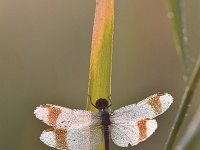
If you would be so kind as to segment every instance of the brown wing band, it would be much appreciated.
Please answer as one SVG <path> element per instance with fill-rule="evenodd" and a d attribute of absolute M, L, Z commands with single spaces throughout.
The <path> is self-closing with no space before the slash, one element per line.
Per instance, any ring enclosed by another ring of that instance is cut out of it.
<path fill-rule="evenodd" d="M 42 107 L 48 108 L 48 123 L 53 126 L 57 125 L 56 124 L 56 122 L 59 116 L 62 111 L 61 112 L 60 108 L 57 108 L 53 106 L 50 104 L 44 104 L 46 105 L 42 105 Z"/>
<path fill-rule="evenodd" d="M 66 140 L 67 134 L 67 130 L 65 129 L 56 129 L 54 130 L 56 141 L 57 148 L 58 147 L 64 149 L 68 150 L 67 149 L 67 146 L 68 148 Z"/>
<path fill-rule="evenodd" d="M 67 141 L 66 143 L 67 135 L 67 130 L 66 129 L 58 128 L 60 129 L 54 128 L 50 128 L 44 131 L 49 132 L 53 132 L 55 136 L 56 148 L 62 148 L 64 150 L 68 150 Z"/>
<path fill-rule="evenodd" d="M 139 140 L 145 140 L 143 139 L 147 138 L 147 119 L 142 119 L 137 121 L 137 125 L 139 129 Z"/>
<path fill-rule="evenodd" d="M 159 115 L 158 114 L 162 113 L 162 105 L 160 101 L 160 94 L 158 94 L 149 99 L 148 103 L 153 109 L 155 113 L 155 114 Z"/>

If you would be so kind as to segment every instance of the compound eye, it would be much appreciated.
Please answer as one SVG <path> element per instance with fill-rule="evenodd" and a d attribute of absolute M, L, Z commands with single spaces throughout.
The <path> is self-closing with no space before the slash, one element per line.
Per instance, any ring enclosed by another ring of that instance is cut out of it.
<path fill-rule="evenodd" d="M 98 99 L 96 102 L 96 107 L 99 108 L 100 106 L 100 101 Z"/>
<path fill-rule="evenodd" d="M 104 107 L 107 107 L 108 105 L 108 101 L 106 100 L 105 99 L 103 103 Z"/>

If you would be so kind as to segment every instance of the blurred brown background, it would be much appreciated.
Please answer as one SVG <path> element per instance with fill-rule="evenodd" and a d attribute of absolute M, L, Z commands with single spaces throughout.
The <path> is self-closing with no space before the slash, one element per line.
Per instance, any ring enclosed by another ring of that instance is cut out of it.
<path fill-rule="evenodd" d="M 53 149 L 40 142 L 39 137 L 42 131 L 49 126 L 36 119 L 33 113 L 36 106 L 45 103 L 51 103 L 71 108 L 84 109 L 86 105 L 88 74 L 92 31 L 95 6 L 95 0 L 86 1 L 80 0 L 20 0 L 16 1 L 6 0 L 0 0 L 0 105 L 1 109 L 0 118 L 0 149 L 5 150 L 46 150 Z M 172 31 L 167 15 L 166 2 L 158 0 L 149 1 L 143 0 L 115 0 L 115 26 L 113 58 L 112 90 L 113 110 L 126 105 L 137 102 L 158 91 L 166 91 L 172 94 L 175 99 L 174 103 L 167 112 L 157 118 L 159 127 L 155 133 L 147 140 L 134 147 L 124 148 L 120 148 L 113 144 L 111 149 L 118 150 L 133 150 L 131 149 L 144 150 L 150 149 L 157 150 L 161 150 L 168 135 L 184 90 L 185 84 L 183 80 L 172 36 Z M 200 33 L 199 28 L 200 22 L 200 18 L 198 14 L 200 9 L 200 4 L 198 0 L 186 1 L 186 19 L 189 38 L 190 58 L 191 68 L 192 68 L 200 47 L 199 41 Z M 199 89 L 195 95 L 192 105 L 196 104 L 200 95 Z M 188 123 L 191 118 L 187 118 Z"/>

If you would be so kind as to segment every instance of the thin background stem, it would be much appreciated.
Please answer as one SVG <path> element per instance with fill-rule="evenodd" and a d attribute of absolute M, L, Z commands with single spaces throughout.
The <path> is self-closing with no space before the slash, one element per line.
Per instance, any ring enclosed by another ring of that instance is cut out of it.
<path fill-rule="evenodd" d="M 187 129 L 185 133 L 184 134 L 184 135 L 178 144 L 175 149 L 178 150 L 182 150 L 186 149 L 186 148 L 191 141 L 192 140 L 194 139 L 199 132 L 200 128 L 200 106 L 199 106 L 197 111 L 194 115 L 192 119 L 190 124 L 189 124 Z"/>
<path fill-rule="evenodd" d="M 180 64 L 182 70 L 184 74 L 184 78 L 185 80 L 188 79 L 189 62 L 188 61 L 189 56 L 189 52 L 187 44 L 186 24 L 185 21 L 185 1 L 183 0 L 169 0 L 167 1 L 168 7 L 168 15 L 171 22 L 171 24 L 173 28 L 174 42 L 175 40 L 176 49 Z"/>
<path fill-rule="evenodd" d="M 193 95 L 197 85 L 198 81 L 200 77 L 200 55 L 199 57 L 191 77 L 189 81 L 187 87 L 186 85 L 185 91 L 183 95 L 179 109 L 173 125 L 170 132 L 169 136 L 165 145 L 165 146 L 164 150 L 171 150 L 173 146 L 179 131 L 184 120 L 188 111 L 189 106 L 191 102 Z"/>

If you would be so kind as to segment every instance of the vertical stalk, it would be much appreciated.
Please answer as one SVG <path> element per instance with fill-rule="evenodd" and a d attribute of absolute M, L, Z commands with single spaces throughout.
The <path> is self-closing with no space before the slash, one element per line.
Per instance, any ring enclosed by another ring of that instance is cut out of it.
<path fill-rule="evenodd" d="M 91 103 L 95 104 L 97 99 L 102 98 L 106 98 L 106 99 L 110 98 L 111 92 L 111 82 L 112 60 L 112 56 L 113 38 L 114 16 L 114 0 L 96 0 L 96 6 L 94 24 L 93 29 L 92 44 L 90 62 L 89 78 L 88 89 L 87 110 L 88 109 L 92 111 L 98 111 L 93 107 Z M 104 150 L 104 144 L 101 144 L 98 149 L 99 150 Z"/>
<path fill-rule="evenodd" d="M 189 56 L 188 55 L 189 52 L 187 44 L 187 38 L 185 18 L 184 10 L 185 12 L 184 0 L 169 0 L 167 1 L 168 7 L 168 11 L 169 9 L 168 15 L 169 13 L 169 18 L 171 22 L 173 29 L 174 39 L 176 47 L 176 49 L 180 64 L 182 70 L 184 74 L 184 79 L 186 80 L 188 77 L 189 62 L 188 61 Z"/>
<path fill-rule="evenodd" d="M 185 89 L 185 91 L 183 95 L 181 103 L 178 111 L 173 125 L 170 132 L 169 136 L 165 145 L 165 146 L 164 150 L 171 150 L 173 146 L 179 131 L 183 122 L 185 118 L 190 104 L 195 90 L 198 83 L 198 81 L 200 77 L 200 55 L 195 66 L 195 67 L 190 80 L 189 80 L 188 84 Z"/>
<path fill-rule="evenodd" d="M 87 109 L 91 110 L 92 111 L 98 111 L 91 105 L 91 101 L 94 105 L 96 101 L 96 100 L 100 98 L 106 98 L 106 99 L 110 98 L 111 92 L 111 77 L 112 57 L 113 37 L 114 15 L 114 0 L 96 0 L 96 6 L 94 24 L 93 29 L 92 44 L 90 62 L 89 80 L 88 87 L 88 92 Z"/>

